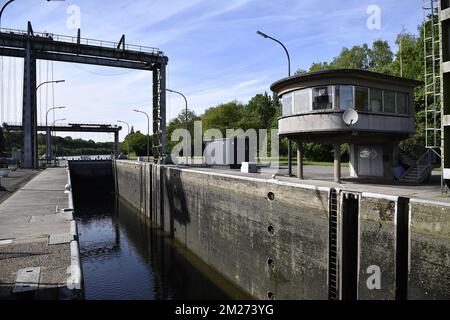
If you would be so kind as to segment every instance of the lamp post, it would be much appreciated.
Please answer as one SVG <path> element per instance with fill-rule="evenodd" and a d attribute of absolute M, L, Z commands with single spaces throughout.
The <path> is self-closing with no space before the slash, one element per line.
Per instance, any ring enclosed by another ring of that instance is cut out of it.
<path fill-rule="evenodd" d="M 288 75 L 290 78 L 291 74 L 291 61 L 289 52 L 284 44 L 280 41 L 260 31 L 257 31 L 257 34 L 267 39 L 273 40 L 282 46 L 287 56 L 288 62 Z M 291 141 L 292 140 L 288 139 L 288 172 L 289 176 L 292 176 L 292 148 Z"/>
<path fill-rule="evenodd" d="M 147 140 L 147 162 L 150 162 L 150 119 L 149 115 L 145 112 L 140 110 L 134 109 L 133 111 L 135 112 L 144 114 L 147 118 L 148 123 Z"/>
<path fill-rule="evenodd" d="M 288 76 L 291 76 L 291 64 L 290 55 L 285 45 L 280 41 L 260 31 L 257 31 L 257 34 L 267 39 L 270 39 L 276 42 L 282 46 L 286 53 L 288 61 Z"/>
<path fill-rule="evenodd" d="M 186 161 L 185 165 L 187 166 L 189 162 L 189 156 L 190 152 L 186 149 L 190 147 L 190 145 L 188 142 L 188 134 L 189 130 L 188 119 L 188 102 L 186 96 L 180 92 L 174 90 L 168 89 L 166 89 L 166 91 L 177 94 L 183 97 L 183 98 L 185 102 L 185 127 L 186 131 L 185 142 L 185 157 Z"/>
<path fill-rule="evenodd" d="M 53 148 L 53 138 L 51 144 L 51 148 L 53 149 L 54 149 L 55 160 L 54 162 L 55 168 L 57 165 L 57 145 Z M 51 134 L 53 135 L 55 131 L 55 126 L 56 122 L 64 121 L 68 120 L 64 118 L 65 119 L 57 119 L 53 121 L 52 128 L 52 132 Z"/>
<path fill-rule="evenodd" d="M 6 7 L 14 1 L 15 0 L 10 0 L 6 2 L 2 7 L 0 11 L 0 30 L 1 28 L 1 18 L 4 11 Z"/>
<path fill-rule="evenodd" d="M 127 126 L 128 130 L 128 135 L 130 135 L 130 126 L 128 122 L 120 120 L 116 121 L 119 123 L 125 124 Z M 128 158 L 130 155 L 130 146 L 128 142 Z"/>
<path fill-rule="evenodd" d="M 49 84 L 56 83 L 54 84 L 59 83 L 63 83 L 66 81 L 64 80 L 54 80 L 52 81 L 46 81 L 42 83 L 37 86 L 36 90 L 37 92 L 39 88 L 44 85 Z"/>
<path fill-rule="evenodd" d="M 55 107 L 48 110 L 46 114 L 46 155 L 46 163 L 48 164 L 50 159 L 51 147 L 51 136 L 50 138 L 51 131 L 48 126 L 48 115 L 51 111 L 59 109 L 63 109 L 67 108 L 64 106 L 60 106 L 62 107 Z"/>
<path fill-rule="evenodd" d="M 49 157 L 51 150 L 51 145 L 50 147 L 51 140 L 49 134 L 50 130 L 48 130 L 48 115 L 49 111 L 57 109 L 62 107 L 57 107 L 59 108 L 53 108 L 47 111 L 46 118 L 46 161 L 47 165 L 49 161 Z M 55 84 L 59 83 L 63 83 L 66 81 L 64 80 L 54 80 L 50 81 L 47 81 L 43 82 L 37 86 L 35 92 L 35 93 L 37 97 L 37 93 L 40 88 L 45 85 L 55 83 Z M 36 148 L 37 148 L 37 142 L 36 144 Z M 37 150 L 36 149 L 36 154 L 37 154 Z M 37 132 L 35 135 L 37 136 Z"/>

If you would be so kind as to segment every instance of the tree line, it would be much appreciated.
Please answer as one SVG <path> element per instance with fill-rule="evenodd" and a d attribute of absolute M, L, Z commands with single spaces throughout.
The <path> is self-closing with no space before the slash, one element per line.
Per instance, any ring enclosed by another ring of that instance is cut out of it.
<path fill-rule="evenodd" d="M 330 62 L 325 61 L 313 63 L 308 70 L 297 70 L 295 74 L 299 75 L 309 72 L 336 69 L 358 69 L 388 74 L 423 81 L 424 73 L 423 26 L 419 26 L 417 35 L 407 32 L 402 32 L 397 36 L 396 45 L 401 49 L 394 53 L 388 42 L 380 39 L 375 41 L 370 45 L 366 43 L 348 48 L 344 47 L 338 55 Z M 225 135 L 225 129 L 269 129 L 277 128 L 280 115 L 280 104 L 277 98 L 272 96 L 265 92 L 256 95 L 250 99 L 248 103 L 244 104 L 237 101 L 232 101 L 209 108 L 202 114 L 198 115 L 192 110 L 188 110 L 188 126 L 192 136 L 193 134 L 194 121 L 202 120 L 203 130 L 218 129 Z M 403 148 L 412 152 L 419 146 L 425 146 L 425 112 L 423 88 L 416 88 L 414 97 L 415 103 L 417 133 L 402 144 Z M 333 146 L 308 142 L 305 146 L 305 159 L 312 161 L 333 161 Z M 184 110 L 168 124 L 168 138 L 177 129 L 182 129 L 186 127 Z M 280 156 L 287 156 L 287 143 L 284 138 L 280 144 Z M 168 141 L 168 149 L 171 150 L 178 142 Z M 343 158 L 348 157 L 348 148 L 343 146 Z M 292 151 L 296 153 L 296 145 Z"/>
<path fill-rule="evenodd" d="M 344 68 L 365 70 L 424 81 L 424 75 L 423 24 L 418 29 L 418 35 L 407 32 L 402 32 L 397 36 L 396 45 L 401 49 L 394 53 L 388 42 L 380 39 L 375 41 L 370 45 L 366 43 L 348 48 L 344 47 L 336 57 L 330 61 L 321 61 L 313 63 L 308 70 L 297 70 L 295 74 L 299 75 L 308 72 Z M 225 137 L 226 129 L 265 129 L 270 130 L 278 127 L 278 119 L 281 115 L 279 99 L 265 92 L 254 95 L 246 104 L 235 100 L 209 108 L 202 114 L 198 115 L 192 110 L 188 110 L 188 127 L 193 137 L 194 121 L 202 121 L 203 130 L 214 129 L 220 130 Z M 61 155 L 84 154 L 111 154 L 113 143 L 99 143 L 77 139 L 57 137 L 55 143 L 59 148 Z M 417 128 L 416 134 L 408 140 L 402 143 L 402 148 L 409 150 L 425 144 L 425 112 L 423 88 L 416 88 L 415 93 L 416 124 Z M 121 151 L 125 154 L 131 153 L 137 156 L 145 156 L 147 152 L 147 135 L 133 129 L 121 145 Z M 333 161 L 332 146 L 308 142 L 305 146 L 305 159 L 312 161 Z M 178 142 L 172 142 L 170 138 L 175 129 L 185 129 L 185 111 L 182 111 L 177 117 L 169 122 L 167 128 L 169 153 Z M 4 133 L 4 146 L 9 150 L 20 148 L 22 140 L 20 133 Z M 38 135 L 39 151 L 41 155 L 45 153 L 45 135 Z M 287 139 L 282 139 L 280 143 L 280 156 L 287 156 Z M 344 158 L 348 156 L 346 147 L 342 146 Z M 297 151 L 294 143 L 293 153 Z"/>
<path fill-rule="evenodd" d="M 64 137 L 59 137 L 57 136 L 52 138 L 52 146 L 54 151 L 57 156 L 91 155 L 108 155 L 113 153 L 114 143 L 112 142 L 96 142 L 92 140 L 74 139 L 70 136 Z M 4 158 L 22 148 L 23 136 L 23 132 L 15 132 L 4 130 L 4 124 L 2 129 L 0 126 L 0 152 Z M 45 144 L 46 144 L 45 134 L 38 134 L 37 138 L 38 146 L 38 153 L 40 157 L 44 156 L 46 148 Z"/>

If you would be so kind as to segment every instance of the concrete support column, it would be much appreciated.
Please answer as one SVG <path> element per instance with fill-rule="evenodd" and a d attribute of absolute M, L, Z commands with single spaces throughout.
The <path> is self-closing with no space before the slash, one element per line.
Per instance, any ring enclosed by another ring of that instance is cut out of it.
<path fill-rule="evenodd" d="M 298 179 L 303 180 L 304 180 L 304 165 L 303 161 L 304 155 L 304 148 L 303 143 L 299 142 L 297 144 L 297 175 Z"/>
<path fill-rule="evenodd" d="M 22 161 L 23 159 L 22 167 L 28 169 L 38 169 L 37 135 L 36 133 L 37 129 L 36 90 L 36 60 L 33 54 L 31 42 L 29 40 L 25 49 L 24 66 L 23 95 L 23 119 L 22 123 L 23 127 L 23 134 Z"/>
<path fill-rule="evenodd" d="M 339 143 L 335 143 L 334 146 L 334 181 L 338 183 L 342 182 L 341 181 L 341 154 L 340 145 Z"/>
<path fill-rule="evenodd" d="M 395 166 L 399 165 L 399 143 L 398 141 L 394 141 L 393 143 L 392 152 L 392 165 L 390 166 Z"/>
<path fill-rule="evenodd" d="M 117 158 L 119 154 L 119 147 L 118 149 L 119 143 L 119 133 L 117 130 L 114 134 L 114 156 L 117 160 Z"/>
<path fill-rule="evenodd" d="M 292 171 L 292 142 L 289 138 L 288 141 L 288 173 L 289 177 L 293 176 Z"/>
<path fill-rule="evenodd" d="M 48 164 L 51 160 L 52 156 L 51 139 L 51 132 L 49 128 L 46 128 L 46 161 Z"/>

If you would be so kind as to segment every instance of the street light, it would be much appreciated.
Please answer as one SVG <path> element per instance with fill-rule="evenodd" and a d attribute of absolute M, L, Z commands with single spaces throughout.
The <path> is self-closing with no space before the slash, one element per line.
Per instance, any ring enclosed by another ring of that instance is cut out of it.
<path fill-rule="evenodd" d="M 147 118 L 148 122 L 148 126 L 147 143 L 147 162 L 150 162 L 150 119 L 149 115 L 145 112 L 140 110 L 134 109 L 133 111 L 135 112 L 144 114 Z"/>
<path fill-rule="evenodd" d="M 186 96 L 180 92 L 174 90 L 168 89 L 166 89 L 166 91 L 177 94 L 181 96 L 182 96 L 185 101 L 185 124 L 186 128 L 185 145 L 185 150 L 186 148 L 190 147 L 188 143 L 188 134 L 189 130 L 188 121 L 188 102 Z M 189 154 L 187 149 L 185 151 L 186 162 L 185 165 L 188 165 Z"/>
<path fill-rule="evenodd" d="M 54 151 L 55 159 L 54 164 L 56 168 L 57 165 L 57 146 L 56 144 L 54 149 L 53 146 L 53 140 L 52 138 L 51 145 L 52 143 L 51 147 Z M 55 131 L 55 126 L 56 122 L 60 122 L 68 120 L 64 118 L 65 119 L 57 119 L 53 121 L 52 128 L 53 129 L 51 134 L 53 135 Z"/>
<path fill-rule="evenodd" d="M 288 62 L 288 75 L 290 78 L 291 74 L 291 61 L 289 53 L 285 45 L 280 41 L 260 31 L 257 31 L 257 34 L 267 39 L 273 40 L 282 46 L 287 56 Z M 288 139 L 288 175 L 293 177 L 292 172 L 292 148 L 291 141 L 292 140 Z"/>
<path fill-rule="evenodd" d="M 270 39 L 276 42 L 282 46 L 286 53 L 288 61 L 288 75 L 291 76 L 291 62 L 289 53 L 285 45 L 280 41 L 260 31 L 257 31 L 257 34 L 267 39 Z"/>
<path fill-rule="evenodd" d="M 36 93 L 37 95 L 37 91 L 44 85 L 55 83 L 55 84 L 59 83 L 63 83 L 66 81 L 64 80 L 54 80 L 50 81 L 47 81 L 43 82 L 36 87 Z M 47 118 L 46 120 L 46 127 L 47 125 Z M 55 109 L 51 109 L 48 111 L 52 110 L 53 110 Z M 47 111 L 47 116 L 48 114 L 48 113 Z"/>
<path fill-rule="evenodd" d="M 5 3 L 2 7 L 0 11 L 0 30 L 1 28 L 1 19 L 3 12 L 7 6 L 13 2 L 15 0 L 9 0 L 9 1 Z"/>
<path fill-rule="evenodd" d="M 130 126 L 128 122 L 120 120 L 117 120 L 118 123 L 121 123 L 126 125 L 128 129 L 128 135 L 130 135 Z M 128 142 L 128 158 L 130 155 L 130 146 Z"/>
<path fill-rule="evenodd" d="M 36 91 L 42 86 L 48 84 L 55 83 L 55 84 L 59 83 L 63 83 L 66 81 L 64 80 L 54 80 L 52 81 L 48 81 L 44 82 L 37 86 Z"/>
<path fill-rule="evenodd" d="M 46 114 L 46 127 L 45 125 L 46 131 L 46 159 L 47 165 L 49 162 L 50 152 L 51 144 L 50 131 L 48 127 L 48 115 L 51 111 L 59 109 L 64 109 L 67 107 L 63 106 L 59 106 L 61 107 L 54 107 L 48 110 Z"/>

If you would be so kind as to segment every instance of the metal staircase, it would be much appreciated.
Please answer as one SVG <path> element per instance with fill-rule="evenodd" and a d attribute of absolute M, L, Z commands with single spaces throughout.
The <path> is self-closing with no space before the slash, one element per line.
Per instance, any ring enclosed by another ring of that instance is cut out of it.
<path fill-rule="evenodd" d="M 418 183 L 416 184 L 422 183 L 429 179 L 433 170 L 437 155 L 433 150 L 429 149 L 429 150 L 425 152 L 423 156 L 416 161 L 411 166 L 399 180 L 402 182 L 411 183 Z M 401 156 L 404 160 L 408 157 L 404 152 Z M 409 156 L 410 160 L 413 158 Z M 405 160 L 401 161 L 405 163 Z"/>

